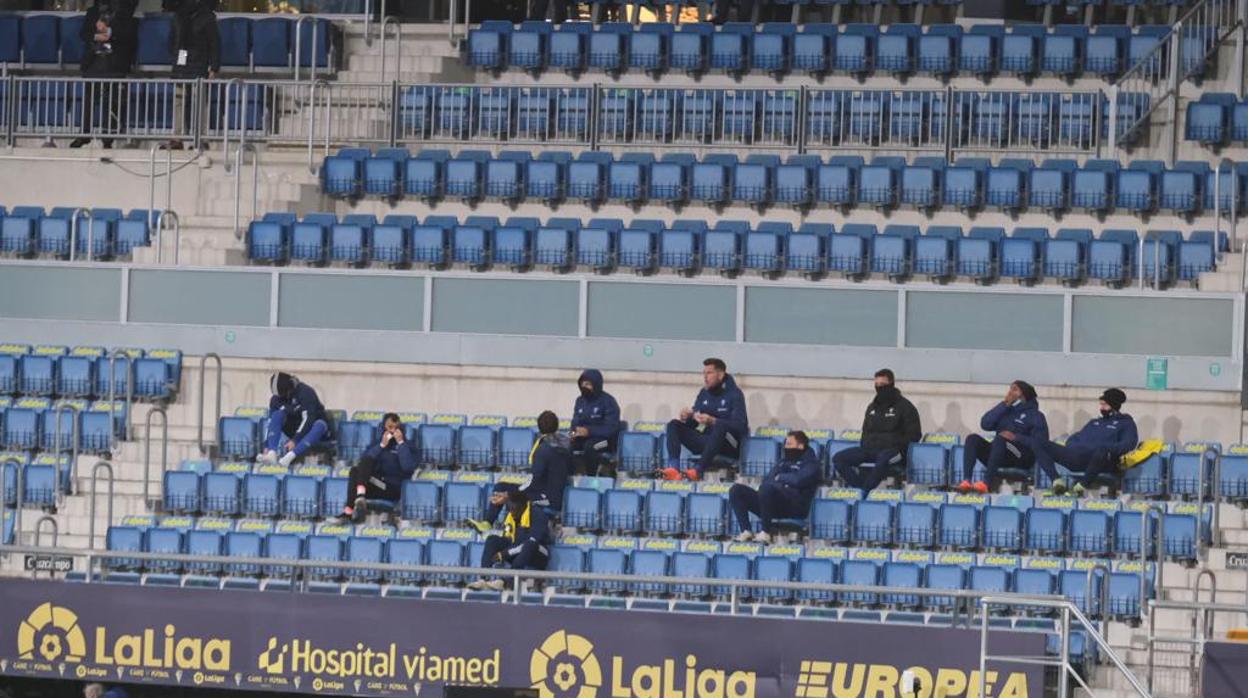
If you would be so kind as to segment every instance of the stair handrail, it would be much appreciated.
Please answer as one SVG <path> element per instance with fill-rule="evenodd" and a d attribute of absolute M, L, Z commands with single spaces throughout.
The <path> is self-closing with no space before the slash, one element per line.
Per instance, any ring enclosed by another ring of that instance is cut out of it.
<path fill-rule="evenodd" d="M 148 412 L 145 419 L 144 448 L 144 473 L 143 500 L 145 506 L 150 506 L 151 433 L 153 416 L 159 414 L 161 426 L 161 471 L 162 477 L 168 466 L 168 420 L 166 408 L 158 405 L 151 408 Z"/>
<path fill-rule="evenodd" d="M 72 439 L 71 444 L 71 457 L 69 490 L 71 494 L 76 493 L 77 485 L 77 465 L 79 454 L 81 433 L 80 428 L 81 412 L 75 405 L 62 401 L 53 409 L 53 418 L 55 422 L 54 439 L 52 454 L 57 466 L 58 481 L 60 476 L 60 457 L 62 449 L 62 415 L 67 409 L 73 417 L 71 424 Z"/>
<path fill-rule="evenodd" d="M 94 551 L 97 507 L 97 495 L 99 474 L 102 468 L 107 475 L 108 493 L 107 510 L 108 514 L 107 518 L 111 525 L 114 514 L 114 472 L 111 464 L 106 461 L 100 460 L 93 466 L 91 474 L 91 489 L 89 507 L 89 535 L 88 548 Z"/>
<path fill-rule="evenodd" d="M 88 261 L 92 260 L 93 251 L 94 217 L 93 210 L 86 207 L 75 208 L 71 216 L 69 251 L 69 261 L 75 261 L 77 254 L 77 244 L 79 219 L 84 216 L 88 219 Z"/>
<path fill-rule="evenodd" d="M 393 26 L 396 33 L 395 46 L 396 60 L 395 81 L 402 82 L 402 44 L 403 38 L 402 25 L 397 18 L 391 16 L 383 18 L 380 29 L 380 47 L 381 59 L 380 82 L 386 82 L 387 64 L 387 28 Z"/>
<path fill-rule="evenodd" d="M 16 458 L 9 457 L 0 459 L 0 510 L 7 504 L 2 499 L 4 470 L 12 463 L 15 473 L 15 503 L 13 533 L 14 541 L 20 543 L 21 522 L 24 503 L 24 464 Z"/>
<path fill-rule="evenodd" d="M 216 365 L 216 417 L 214 421 L 214 431 L 221 415 L 222 381 L 223 368 L 221 359 L 218 354 L 210 352 L 201 357 L 199 369 L 199 390 L 198 413 L 197 445 L 201 455 L 209 455 L 210 451 L 205 446 L 203 435 L 204 431 L 205 374 L 208 360 L 212 359 Z"/>
<path fill-rule="evenodd" d="M 236 239 L 244 239 L 244 231 L 240 225 L 242 191 L 241 187 L 242 169 L 244 162 L 244 152 L 250 152 L 252 156 L 252 192 L 251 220 L 256 218 L 258 207 L 258 188 L 260 163 L 257 151 L 253 143 L 239 142 L 234 151 L 234 177 L 234 232 Z"/>
<path fill-rule="evenodd" d="M 116 403 L 116 366 L 118 355 L 123 356 L 126 360 L 126 397 L 125 410 L 123 415 L 122 438 L 129 441 L 132 437 L 132 433 L 129 416 L 129 410 L 134 401 L 134 377 L 135 369 L 133 359 L 125 348 L 114 348 L 108 352 L 109 380 L 108 402 L 110 417 L 115 418 Z M 114 449 L 116 441 L 116 430 L 110 421 L 109 440 L 109 452 Z"/>

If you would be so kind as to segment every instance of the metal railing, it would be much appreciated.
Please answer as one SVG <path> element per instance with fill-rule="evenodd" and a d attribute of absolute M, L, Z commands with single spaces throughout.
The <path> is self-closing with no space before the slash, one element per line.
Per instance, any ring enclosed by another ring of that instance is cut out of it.
<path fill-rule="evenodd" d="M 1188 666 L 1190 685 L 1193 694 L 1200 695 L 1199 673 L 1203 663 L 1203 655 L 1206 643 L 1212 641 L 1216 618 L 1220 615 L 1243 616 L 1248 619 L 1248 605 L 1220 604 L 1216 602 L 1216 579 L 1211 570 L 1204 570 L 1198 578 L 1195 595 L 1191 601 L 1156 600 L 1149 604 L 1147 643 L 1148 650 L 1147 671 L 1147 684 L 1151 690 L 1155 684 L 1157 667 L 1155 654 L 1157 644 L 1169 644 L 1189 647 Z M 1191 614 L 1190 631 L 1187 636 L 1158 634 L 1156 627 L 1156 615 L 1158 611 L 1179 611 Z M 1209 601 L 1202 601 L 1199 597 L 1201 580 L 1208 571 L 1212 582 Z"/>
<path fill-rule="evenodd" d="M 251 213 L 250 220 L 257 219 L 258 211 L 260 158 L 253 144 L 247 143 L 241 143 L 235 148 L 231 175 L 234 181 L 234 232 L 236 239 L 244 239 L 244 228 L 241 217 L 242 185 L 241 185 L 244 160 L 244 152 L 250 152 L 252 156 Z"/>
<path fill-rule="evenodd" d="M 0 459 L 0 493 L 3 493 L 4 486 L 5 472 L 9 467 L 13 468 L 15 474 L 14 479 L 14 499 L 15 505 L 13 515 L 13 537 L 14 541 L 20 542 L 22 513 L 24 508 L 24 498 L 25 481 L 24 464 L 16 458 Z M 0 509 L 8 504 L 4 501 L 0 501 Z M 6 499 L 0 494 L 0 500 Z"/>
<path fill-rule="evenodd" d="M 75 405 L 62 401 L 53 408 L 52 416 L 55 422 L 52 454 L 58 469 L 57 478 L 60 479 L 60 459 L 63 448 L 62 437 L 62 414 L 67 410 L 71 415 L 71 455 L 69 493 L 74 494 L 77 487 L 77 472 L 80 446 L 81 412 Z M 58 491 L 62 488 L 58 487 Z"/>
<path fill-rule="evenodd" d="M 134 370 L 133 359 L 128 350 L 121 348 L 115 348 L 107 353 L 109 378 L 108 402 L 110 415 L 114 423 L 110 424 L 109 437 L 109 452 L 113 451 L 116 444 L 116 428 L 115 423 L 117 414 L 116 395 L 116 371 L 117 361 L 119 357 L 125 360 L 126 380 L 126 396 L 125 408 L 122 413 L 122 440 L 132 440 L 132 430 L 129 415 L 130 406 L 134 403 Z"/>
<path fill-rule="evenodd" d="M 210 455 L 210 448 L 205 446 L 204 433 L 205 415 L 204 411 L 205 391 L 205 379 L 207 364 L 210 359 L 215 362 L 216 370 L 215 415 L 213 422 L 214 434 L 221 416 L 222 406 L 223 367 L 220 356 L 215 353 L 209 353 L 201 357 L 199 368 L 199 389 L 198 412 L 197 445 L 201 455 Z"/>
<path fill-rule="evenodd" d="M 403 36 L 403 25 L 394 17 L 386 16 L 383 20 L 380 27 L 380 55 L 381 59 L 380 70 L 380 78 L 383 83 L 387 81 L 387 70 L 388 64 L 387 41 L 388 29 L 393 28 L 395 35 L 394 43 L 395 59 L 395 74 L 393 80 L 401 82 L 403 78 L 402 52 Z"/>
<path fill-rule="evenodd" d="M 107 476 L 108 493 L 107 508 L 107 520 L 111 522 L 114 518 L 114 472 L 111 464 L 105 461 L 97 461 L 91 472 L 91 487 L 89 507 L 89 534 L 88 546 L 91 551 L 95 549 L 95 535 L 97 515 L 97 496 L 99 475 L 102 470 Z"/>
<path fill-rule="evenodd" d="M 161 427 L 161 456 L 160 467 L 161 477 L 163 483 L 163 475 L 168 466 L 168 419 L 166 409 L 156 405 L 148 411 L 145 419 L 144 442 L 144 471 L 143 500 L 145 504 L 151 504 L 150 489 L 151 449 L 151 435 L 153 416 L 159 414 Z"/>
<path fill-rule="evenodd" d="M 196 125 L 185 117 L 192 112 L 189 106 L 178 107 L 179 102 L 202 103 L 195 80 L 151 79 L 130 79 L 10 76 L 3 79 L 9 99 L 6 104 L 5 137 L 10 145 L 17 138 L 95 138 L 152 141 L 192 139 Z"/>
<path fill-rule="evenodd" d="M 1133 691 L 1142 698 L 1151 698 L 1151 691 L 1145 687 L 1113 650 L 1096 627 L 1075 604 L 1065 599 L 1051 600 L 1029 605 L 1036 605 L 1056 610 L 1059 615 L 1058 639 L 1059 645 L 1059 654 L 1057 658 L 996 655 L 989 654 L 990 611 L 993 606 L 1021 606 L 1019 601 L 1002 595 L 986 597 L 980 600 L 981 634 L 980 667 L 978 678 L 980 696 L 987 696 L 987 666 L 989 661 L 1058 668 L 1057 698 L 1068 698 L 1071 678 L 1090 695 L 1096 695 L 1071 663 L 1070 644 L 1072 621 L 1078 624 L 1087 638 L 1096 645 L 1098 651 L 1127 681 Z"/>
<path fill-rule="evenodd" d="M 1238 30 L 1242 31 L 1244 19 L 1243 0 L 1202 0 L 1187 11 L 1151 49 L 1126 70 L 1109 89 L 1110 127 L 1107 149 L 1116 153 L 1129 139 L 1149 130 L 1152 113 L 1164 105 L 1168 108 L 1167 128 L 1171 131 L 1167 162 L 1172 165 L 1176 159 L 1180 134 L 1178 106 L 1181 84 L 1189 78 L 1206 70 L 1210 59 L 1224 42 Z M 1127 93 L 1147 95 L 1147 101 L 1143 109 L 1128 118 L 1125 123 L 1118 118 L 1119 96 Z M 1237 56 L 1243 48 L 1237 47 Z"/>
<path fill-rule="evenodd" d="M 51 536 L 52 543 L 50 547 L 57 548 L 59 541 L 59 525 L 55 517 L 48 515 L 44 515 L 37 521 L 34 534 L 34 547 L 42 547 L 42 540 L 45 524 L 50 524 Z"/>
<path fill-rule="evenodd" d="M 87 220 L 88 235 L 87 254 L 87 260 L 91 261 L 94 254 L 94 223 L 93 210 L 86 208 L 76 208 L 71 215 L 69 250 L 69 261 L 75 261 L 77 254 L 77 242 L 79 234 L 79 220 L 85 216 Z"/>

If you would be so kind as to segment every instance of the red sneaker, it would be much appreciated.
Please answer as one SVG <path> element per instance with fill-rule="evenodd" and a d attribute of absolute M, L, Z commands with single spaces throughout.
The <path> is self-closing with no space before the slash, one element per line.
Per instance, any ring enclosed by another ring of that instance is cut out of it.
<path fill-rule="evenodd" d="M 684 471 L 684 477 L 691 481 L 697 481 L 701 479 L 696 469 L 689 468 Z"/>
<path fill-rule="evenodd" d="M 972 486 L 972 490 L 977 493 L 982 494 L 988 494 L 989 489 L 986 483 L 982 481 L 977 481 Z"/>
<path fill-rule="evenodd" d="M 672 481 L 682 479 L 682 475 L 677 469 L 668 467 L 670 468 L 664 468 L 659 471 L 659 474 L 662 479 Z"/>
<path fill-rule="evenodd" d="M 972 484 L 967 480 L 962 480 L 955 488 L 955 490 L 960 493 L 969 493 L 972 489 Z"/>

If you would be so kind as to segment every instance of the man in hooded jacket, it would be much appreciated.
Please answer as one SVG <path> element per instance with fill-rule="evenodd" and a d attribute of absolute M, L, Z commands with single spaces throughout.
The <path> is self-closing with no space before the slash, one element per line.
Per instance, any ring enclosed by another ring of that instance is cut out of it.
<path fill-rule="evenodd" d="M 575 474 L 614 476 L 612 464 L 621 429 L 619 405 L 613 396 L 603 390 L 603 374 L 595 369 L 585 369 L 577 380 L 580 395 L 575 401 L 571 423 L 571 448 Z"/>
<path fill-rule="evenodd" d="M 988 493 L 1000 469 L 1005 469 L 1030 471 L 1034 464 L 1037 445 L 1049 441 L 1047 420 L 1039 407 L 1036 389 L 1025 381 L 1017 380 L 1010 384 L 1004 399 L 983 415 L 980 426 L 984 432 L 996 432 L 991 441 L 978 434 L 968 436 L 965 443 L 963 462 L 963 480 L 956 489 L 961 492 Z M 984 464 L 985 472 L 982 480 L 972 480 L 976 461 Z"/>
<path fill-rule="evenodd" d="M 367 516 L 367 500 L 384 500 L 395 504 L 399 501 L 403 482 L 410 479 L 417 469 L 418 457 L 414 448 L 407 442 L 401 418 L 396 413 L 386 413 L 382 420 L 382 434 L 378 442 L 373 444 L 350 470 L 347 486 L 346 504 L 340 518 L 359 523 Z"/>
<path fill-rule="evenodd" d="M 703 363 L 704 388 L 699 392 L 692 407 L 682 409 L 678 418 L 670 421 L 666 429 L 667 463 L 657 474 L 665 480 L 699 480 L 716 456 L 739 457 L 740 449 L 749 433 L 748 419 L 745 398 L 732 376 L 726 372 L 726 364 L 719 358 L 706 358 Z M 693 467 L 682 469 L 680 456 L 682 446 L 698 457 Z"/>
<path fill-rule="evenodd" d="M 558 432 L 559 421 L 556 414 L 548 410 L 539 415 L 537 421 L 539 435 L 530 452 L 530 475 L 527 481 L 520 483 L 498 482 L 494 486 L 482 520 L 468 519 L 465 523 L 484 534 L 491 530 L 507 502 L 510 493 L 521 492 L 535 507 L 557 511 L 562 509 L 562 499 L 570 474 L 572 456 L 568 437 Z"/>
<path fill-rule="evenodd" d="M 868 492 L 878 486 L 886 477 L 903 469 L 909 444 L 921 440 L 922 432 L 919 414 L 914 406 L 896 387 L 894 373 L 885 367 L 874 374 L 875 397 L 867 407 L 861 432 L 860 445 L 840 451 L 833 456 L 833 465 L 840 478 L 849 486 Z"/>
<path fill-rule="evenodd" d="M 804 431 L 792 431 L 787 434 L 782 458 L 764 478 L 757 491 L 743 484 L 734 484 L 729 491 L 729 503 L 741 530 L 735 540 L 742 542 L 752 541 L 766 544 L 771 542 L 771 532 L 774 520 L 784 518 L 804 518 L 808 515 L 811 503 L 822 480 L 822 466 L 814 449 L 809 446 L 809 438 Z M 751 531 L 749 519 L 751 513 L 761 520 L 761 529 L 757 534 Z"/>
<path fill-rule="evenodd" d="M 270 411 L 264 450 L 257 458 L 257 462 L 278 463 L 288 466 L 310 449 L 330 438 L 329 418 L 315 390 L 290 374 L 280 372 L 272 375 L 270 381 L 271 390 Z"/>
<path fill-rule="evenodd" d="M 178 80 L 215 79 L 220 70 L 220 41 L 216 14 L 217 0 L 185 0 L 177 4 L 169 48 L 172 66 L 171 77 Z M 194 100 L 189 86 L 179 84 L 178 89 L 182 107 L 180 112 L 182 124 L 175 130 L 175 134 L 189 133 L 193 127 Z M 173 149 L 182 149 L 181 141 L 172 141 L 167 145 Z"/>
<path fill-rule="evenodd" d="M 136 57 L 138 24 L 134 18 L 135 0 L 98 0 L 86 13 L 78 35 L 84 46 L 81 70 L 83 77 L 91 79 L 115 79 L 127 77 Z M 88 82 L 84 89 L 82 127 L 84 133 L 105 132 L 124 132 L 126 99 L 125 84 L 118 82 Z M 70 148 L 79 148 L 88 144 L 91 137 L 80 137 L 71 142 Z M 105 148 L 112 148 L 112 138 L 103 138 L 102 143 Z"/>
<path fill-rule="evenodd" d="M 1038 444 L 1035 450 L 1037 465 L 1052 479 L 1054 493 L 1060 495 L 1065 493 L 1068 483 L 1059 473 L 1054 465 L 1055 460 L 1074 473 L 1083 473 L 1071 491 L 1077 496 L 1082 496 L 1086 489 L 1096 486 L 1099 475 L 1118 475 L 1117 464 L 1123 455 L 1135 449 L 1139 441 L 1137 427 L 1131 415 L 1120 412 L 1127 398 L 1124 392 L 1116 387 L 1104 391 L 1099 400 L 1099 417 L 1088 422 L 1080 431 L 1069 437 L 1064 445 L 1048 441 Z"/>

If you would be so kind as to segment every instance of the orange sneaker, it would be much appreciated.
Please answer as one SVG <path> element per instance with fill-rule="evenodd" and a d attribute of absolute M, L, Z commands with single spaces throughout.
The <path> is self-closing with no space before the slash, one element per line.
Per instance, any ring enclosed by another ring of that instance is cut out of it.
<path fill-rule="evenodd" d="M 982 481 L 977 481 L 972 486 L 972 490 L 977 493 L 982 494 L 988 494 L 989 489 L 986 483 Z"/>
<path fill-rule="evenodd" d="M 955 490 L 960 493 L 969 493 L 972 489 L 972 484 L 967 480 L 962 480 L 955 488 Z"/>
<path fill-rule="evenodd" d="M 698 481 L 700 477 L 696 469 L 689 468 L 684 471 L 684 477 L 691 481 Z"/>
<path fill-rule="evenodd" d="M 661 469 L 659 472 L 661 479 L 670 481 L 683 479 L 679 470 L 670 467 Z"/>

